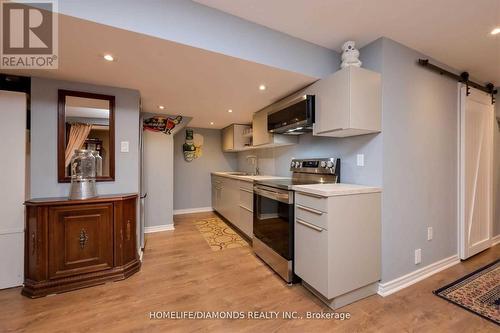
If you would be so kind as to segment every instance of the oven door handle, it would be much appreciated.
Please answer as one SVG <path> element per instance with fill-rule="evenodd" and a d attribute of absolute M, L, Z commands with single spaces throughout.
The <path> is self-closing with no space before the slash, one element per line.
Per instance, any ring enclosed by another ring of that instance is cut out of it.
<path fill-rule="evenodd" d="M 290 197 L 288 193 L 282 193 L 268 190 L 256 187 L 254 187 L 254 193 L 261 196 L 274 200 L 289 204 L 294 203 L 290 201 Z"/>

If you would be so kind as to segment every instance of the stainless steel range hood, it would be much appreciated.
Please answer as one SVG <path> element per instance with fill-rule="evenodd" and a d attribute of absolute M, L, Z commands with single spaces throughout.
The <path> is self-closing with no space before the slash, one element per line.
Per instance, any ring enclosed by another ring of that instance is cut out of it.
<path fill-rule="evenodd" d="M 314 95 L 301 95 L 275 111 L 270 112 L 268 115 L 268 131 L 272 133 L 278 134 L 297 135 L 312 131 L 312 127 L 314 122 Z"/>

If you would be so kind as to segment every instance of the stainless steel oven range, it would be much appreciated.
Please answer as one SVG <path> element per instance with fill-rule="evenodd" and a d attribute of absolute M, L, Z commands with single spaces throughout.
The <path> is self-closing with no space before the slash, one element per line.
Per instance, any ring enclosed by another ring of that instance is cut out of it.
<path fill-rule="evenodd" d="M 315 159 L 293 159 L 289 168 L 292 173 L 292 179 L 264 180 L 254 182 L 253 248 L 256 255 L 264 261 L 289 284 L 298 281 L 293 272 L 294 246 L 294 195 L 293 186 L 297 185 L 340 182 L 340 159 L 332 158 L 319 158 Z"/>

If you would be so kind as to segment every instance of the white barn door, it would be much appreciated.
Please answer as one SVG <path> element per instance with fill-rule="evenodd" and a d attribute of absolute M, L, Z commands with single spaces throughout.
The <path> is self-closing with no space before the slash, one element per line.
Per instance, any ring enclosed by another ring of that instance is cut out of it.
<path fill-rule="evenodd" d="M 491 101 L 491 96 L 478 90 L 470 88 L 470 94 L 466 97 L 466 89 L 464 85 L 460 89 L 460 142 L 459 193 L 460 200 L 459 207 L 459 250 L 461 259 L 466 259 L 490 247 L 492 235 L 493 207 L 493 161 L 494 107 Z"/>

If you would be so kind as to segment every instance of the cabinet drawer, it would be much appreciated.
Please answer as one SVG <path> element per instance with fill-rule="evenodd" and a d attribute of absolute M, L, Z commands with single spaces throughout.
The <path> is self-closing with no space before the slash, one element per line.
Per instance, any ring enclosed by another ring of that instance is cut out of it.
<path fill-rule="evenodd" d="M 243 188 L 249 190 L 253 192 L 253 182 L 244 181 L 240 180 L 239 183 L 240 188 Z"/>
<path fill-rule="evenodd" d="M 295 215 L 297 218 L 314 225 L 322 228 L 323 229 L 328 229 L 328 214 L 322 211 L 313 208 L 307 207 L 297 203 L 295 206 Z"/>
<path fill-rule="evenodd" d="M 49 221 L 51 221 L 49 228 L 49 278 L 56 278 L 78 274 L 98 271 L 113 267 L 113 203 L 108 204 L 49 207 Z"/>
<path fill-rule="evenodd" d="M 295 202 L 300 205 L 306 207 L 314 209 L 323 212 L 327 212 L 328 210 L 328 200 L 326 197 L 322 197 L 310 194 L 300 193 L 301 192 L 296 192 L 295 197 Z"/>
<path fill-rule="evenodd" d="M 243 187 L 239 187 L 239 205 L 244 207 L 253 212 L 253 189 L 248 189 Z"/>
<path fill-rule="evenodd" d="M 324 296 L 328 296 L 328 232 L 321 228 L 305 224 L 296 218 L 295 225 L 295 273 Z"/>
<path fill-rule="evenodd" d="M 240 216 L 240 223 L 239 227 L 241 231 L 245 233 L 249 238 L 253 238 L 253 213 L 244 207 L 239 206 Z"/>

